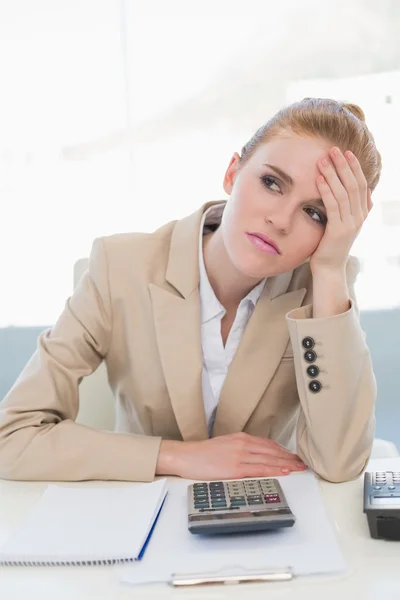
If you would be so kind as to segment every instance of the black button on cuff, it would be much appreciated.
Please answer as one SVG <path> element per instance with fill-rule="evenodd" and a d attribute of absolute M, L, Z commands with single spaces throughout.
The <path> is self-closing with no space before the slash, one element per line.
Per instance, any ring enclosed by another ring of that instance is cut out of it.
<path fill-rule="evenodd" d="M 315 343 L 313 338 L 309 337 L 305 337 L 302 341 L 302 345 L 306 350 L 310 350 L 314 347 Z"/>
<path fill-rule="evenodd" d="M 304 353 L 304 358 L 306 362 L 311 363 L 315 362 L 315 361 L 317 357 L 316 353 L 313 351 L 311 350 Z"/>
<path fill-rule="evenodd" d="M 317 380 L 314 380 L 310 382 L 309 387 L 310 391 L 314 393 L 318 393 L 321 389 L 322 387 L 321 383 Z"/>
<path fill-rule="evenodd" d="M 313 378 L 318 376 L 319 372 L 320 372 L 318 367 L 316 365 L 312 365 L 307 368 L 307 373 L 309 377 Z"/>

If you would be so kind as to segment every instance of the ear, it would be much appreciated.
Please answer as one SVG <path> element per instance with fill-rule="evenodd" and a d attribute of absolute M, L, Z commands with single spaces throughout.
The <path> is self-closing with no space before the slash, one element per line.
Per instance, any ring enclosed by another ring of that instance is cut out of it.
<path fill-rule="evenodd" d="M 239 153 L 235 152 L 231 159 L 228 167 L 225 174 L 223 182 L 223 188 L 225 192 L 229 195 L 231 194 L 236 176 L 239 168 L 240 158 Z"/>

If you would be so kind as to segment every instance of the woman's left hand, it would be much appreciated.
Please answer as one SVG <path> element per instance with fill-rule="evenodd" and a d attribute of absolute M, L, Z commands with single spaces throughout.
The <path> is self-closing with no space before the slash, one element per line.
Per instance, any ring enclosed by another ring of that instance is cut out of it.
<path fill-rule="evenodd" d="M 353 153 L 347 151 L 343 154 L 339 148 L 335 147 L 330 150 L 329 155 L 318 161 L 318 167 L 321 173 L 317 178 L 317 187 L 326 208 L 328 222 L 323 236 L 316 250 L 310 258 L 310 267 L 313 274 L 317 271 L 339 271 L 344 269 L 351 247 L 357 236 L 372 207 L 371 193 L 359 162 Z"/>

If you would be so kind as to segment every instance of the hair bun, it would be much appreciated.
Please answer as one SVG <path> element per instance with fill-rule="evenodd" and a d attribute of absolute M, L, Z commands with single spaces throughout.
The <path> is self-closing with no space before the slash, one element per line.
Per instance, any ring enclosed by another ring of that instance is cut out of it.
<path fill-rule="evenodd" d="M 344 103 L 343 106 L 345 108 L 355 116 L 361 121 L 365 122 L 365 115 L 363 111 L 358 105 L 350 103 Z"/>

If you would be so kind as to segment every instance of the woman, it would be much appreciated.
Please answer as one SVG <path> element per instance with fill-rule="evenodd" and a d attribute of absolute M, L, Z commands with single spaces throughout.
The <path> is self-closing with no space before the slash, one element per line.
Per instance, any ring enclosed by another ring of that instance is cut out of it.
<path fill-rule="evenodd" d="M 255 134 L 239 155 L 234 153 L 223 180 L 228 202 L 208 203 L 191 216 L 168 224 L 151 234 L 123 234 L 95 240 L 87 271 L 54 328 L 40 335 L 38 349 L 0 407 L 0 477 L 29 480 L 73 480 L 104 479 L 150 481 L 156 473 L 199 479 L 275 476 L 310 467 L 328 481 L 344 481 L 359 476 L 369 457 L 374 434 L 375 382 L 365 338 L 359 324 L 353 286 L 359 266 L 348 253 L 372 206 L 371 193 L 380 178 L 381 160 L 360 108 L 324 99 L 307 99 L 283 109 Z M 93 372 L 104 358 L 117 403 L 117 433 L 92 430 L 74 422 L 78 411 L 78 386 L 82 378 Z M 295 428 L 297 443 L 296 455 L 286 449 Z"/>

